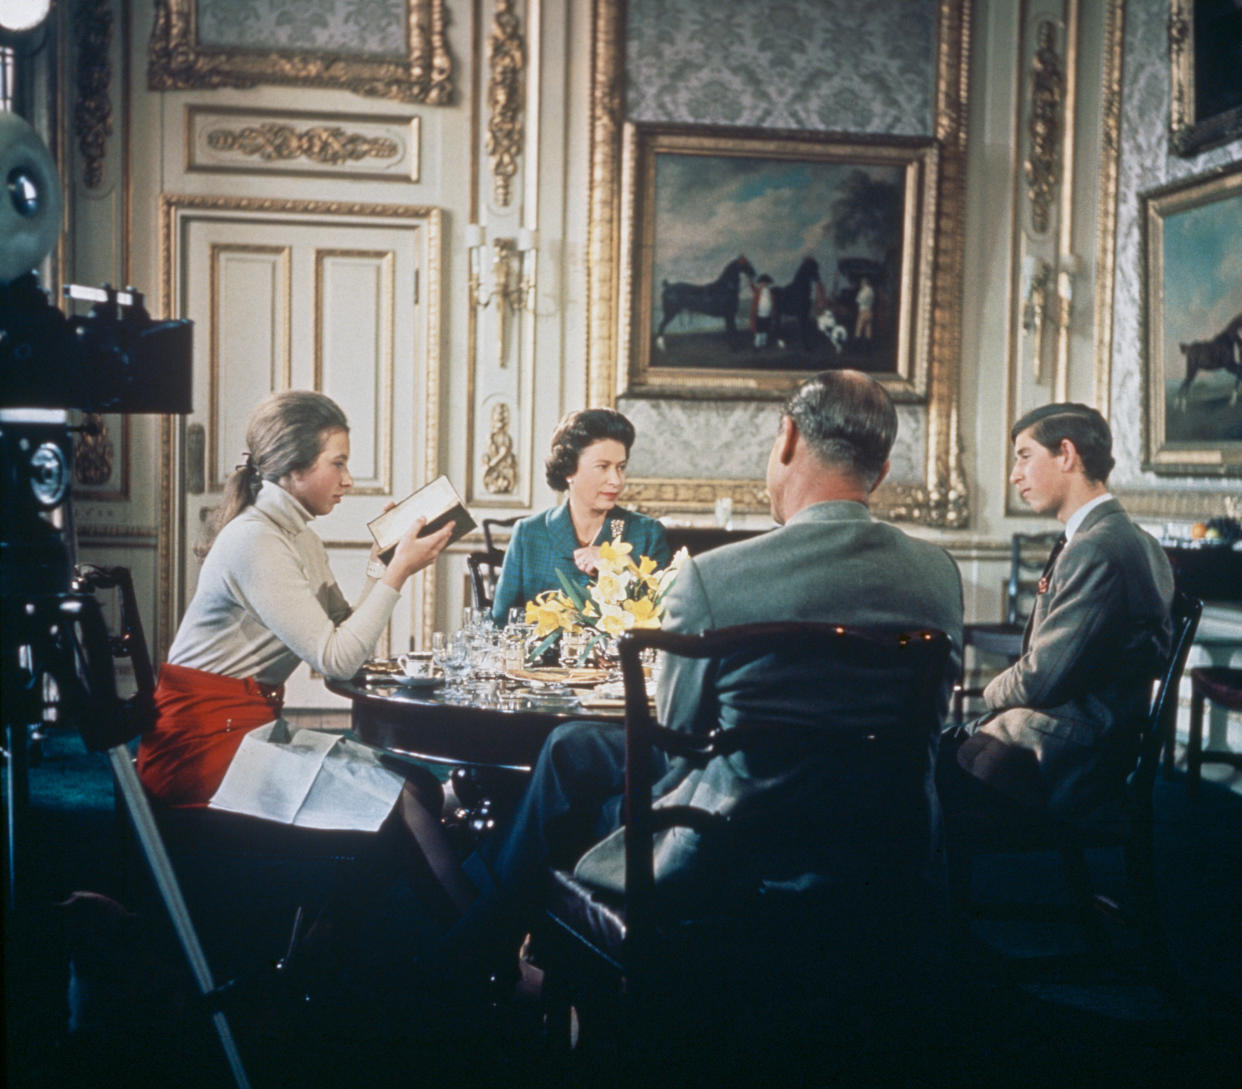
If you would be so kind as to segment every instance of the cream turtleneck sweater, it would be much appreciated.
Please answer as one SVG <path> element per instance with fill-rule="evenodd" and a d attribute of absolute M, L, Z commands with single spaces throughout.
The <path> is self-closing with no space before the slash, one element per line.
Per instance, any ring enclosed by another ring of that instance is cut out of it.
<path fill-rule="evenodd" d="M 324 544 L 309 527 L 312 516 L 295 497 L 276 484 L 265 480 L 256 502 L 221 529 L 204 562 L 195 594 L 177 633 L 168 657 L 169 663 L 237 678 L 252 678 L 269 685 L 283 684 L 302 660 L 330 679 L 351 677 L 372 653 L 400 594 L 369 578 L 357 606 L 352 610 L 331 573 Z"/>

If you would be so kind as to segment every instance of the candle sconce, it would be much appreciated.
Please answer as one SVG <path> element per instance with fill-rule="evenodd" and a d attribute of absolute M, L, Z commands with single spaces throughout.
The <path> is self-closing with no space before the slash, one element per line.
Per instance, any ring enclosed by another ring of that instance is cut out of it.
<path fill-rule="evenodd" d="M 507 346 L 506 330 L 508 314 L 534 313 L 536 293 L 535 262 L 538 241 L 536 231 L 522 227 L 516 239 L 505 237 L 493 239 L 489 287 L 484 283 L 482 263 L 486 242 L 485 228 L 478 224 L 470 224 L 467 229 L 466 242 L 469 255 L 469 291 L 472 305 L 478 309 L 487 309 L 494 300 L 497 305 L 497 357 L 499 366 L 505 367 Z"/>
<path fill-rule="evenodd" d="M 1022 272 L 1022 294 L 1023 304 L 1022 325 L 1024 332 L 1032 337 L 1032 348 L 1034 379 L 1038 383 L 1042 378 L 1043 332 L 1050 290 L 1053 285 L 1053 270 L 1048 261 L 1027 254 L 1023 259 Z"/>

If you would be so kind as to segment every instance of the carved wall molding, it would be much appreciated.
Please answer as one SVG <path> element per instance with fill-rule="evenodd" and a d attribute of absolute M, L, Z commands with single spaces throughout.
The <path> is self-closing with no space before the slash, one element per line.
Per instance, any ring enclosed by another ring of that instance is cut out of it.
<path fill-rule="evenodd" d="M 451 99 L 453 66 L 446 39 L 444 0 L 406 0 L 406 56 L 402 61 L 380 56 L 275 49 L 222 47 L 200 45 L 197 30 L 197 0 L 154 0 L 154 18 L 148 53 L 148 83 L 151 90 L 175 90 L 230 87 L 247 89 L 263 83 L 339 87 L 364 96 L 410 103 L 447 104 Z"/>
<path fill-rule="evenodd" d="M 235 152 L 269 162 L 302 158 L 326 165 L 339 165 L 368 158 L 385 159 L 395 157 L 399 150 L 396 141 L 386 137 L 375 137 L 349 132 L 334 126 L 317 126 L 299 131 L 294 126 L 279 122 L 266 122 L 259 125 L 236 129 L 218 128 L 210 130 L 207 135 L 208 145 L 215 150 Z"/>
<path fill-rule="evenodd" d="M 111 478 L 114 466 L 114 447 L 108 433 L 108 428 L 103 416 L 96 413 L 87 413 L 82 422 L 82 428 L 74 447 L 74 468 L 75 480 L 81 484 L 91 486 L 103 485 Z"/>
<path fill-rule="evenodd" d="M 158 531 L 148 526 L 116 524 L 96 524 L 82 521 L 77 528 L 78 544 L 85 546 L 103 544 L 113 546 L 122 541 L 137 543 L 145 543 L 148 547 L 159 538 Z"/>
<path fill-rule="evenodd" d="M 513 494 L 517 483 L 517 461 L 514 449 L 514 440 L 509 431 L 510 413 L 508 404 L 498 403 L 493 406 L 491 412 L 491 427 L 487 452 L 483 454 L 484 486 L 491 494 Z"/>
<path fill-rule="evenodd" d="M 494 202 L 501 207 L 509 205 L 512 195 L 512 179 L 516 172 L 522 137 L 523 92 L 522 77 L 525 66 L 525 47 L 519 19 L 512 9 L 512 0 L 497 0 L 487 51 L 489 78 L 487 98 L 489 111 L 488 132 L 485 147 L 491 163 Z"/>
<path fill-rule="evenodd" d="M 74 129 L 83 163 L 83 183 L 89 190 L 102 185 L 108 138 L 113 130 L 111 94 L 112 71 L 110 57 L 113 17 L 109 0 L 89 0 L 80 4 L 74 9 L 73 25 L 76 50 L 76 98 L 74 106 Z"/>
<path fill-rule="evenodd" d="M 1028 124 L 1029 154 L 1024 165 L 1030 203 L 1032 227 L 1039 235 L 1047 232 L 1049 225 L 1049 210 L 1055 197 L 1062 127 L 1061 119 L 1064 88 L 1063 63 L 1056 49 L 1056 27 L 1050 20 L 1044 20 L 1038 26 L 1036 48 L 1031 65 L 1031 110 Z"/>
<path fill-rule="evenodd" d="M 346 174 L 353 177 L 403 182 L 420 181 L 420 118 L 377 114 L 310 112 L 192 104 L 185 107 L 185 171 L 312 175 Z"/>
<path fill-rule="evenodd" d="M 1122 92 L 1122 61 L 1125 7 L 1124 0 L 1109 0 L 1105 24 L 1101 93 L 1100 126 L 1101 142 L 1098 181 L 1098 204 L 1094 330 L 1094 405 L 1106 419 L 1111 415 L 1111 363 L 1113 332 L 1113 304 L 1116 269 L 1117 202 L 1119 175 Z"/>

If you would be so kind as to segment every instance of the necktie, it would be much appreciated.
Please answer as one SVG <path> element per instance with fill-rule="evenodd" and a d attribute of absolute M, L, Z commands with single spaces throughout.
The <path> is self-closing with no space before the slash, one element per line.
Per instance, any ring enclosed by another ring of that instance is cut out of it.
<path fill-rule="evenodd" d="M 1033 606 L 1025 627 L 1023 641 L 1023 653 L 1025 653 L 1031 637 L 1033 623 L 1039 595 L 1043 595 L 1048 591 L 1051 574 L 1057 559 L 1066 543 L 1066 537 L 1063 532 L 1058 537 L 1052 548 L 1042 573 L 1038 581 L 1036 602 Z"/>
<path fill-rule="evenodd" d="M 1049 587 L 1049 579 L 1055 563 L 1066 543 L 1067 537 L 1062 533 L 1058 537 L 1054 544 L 1037 585 L 1037 594 L 1045 594 Z"/>

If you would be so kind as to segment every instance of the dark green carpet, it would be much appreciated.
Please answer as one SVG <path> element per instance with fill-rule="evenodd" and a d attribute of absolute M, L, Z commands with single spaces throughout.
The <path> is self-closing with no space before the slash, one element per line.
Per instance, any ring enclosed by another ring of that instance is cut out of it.
<path fill-rule="evenodd" d="M 1148 985 L 1123 980 L 1093 985 L 1013 985 L 994 972 L 986 956 L 965 967 L 940 1038 L 899 1066 L 872 1060 L 906 1051 L 905 1035 L 891 1026 L 845 1051 L 823 1054 L 811 1039 L 784 1041 L 759 1063 L 762 1071 L 712 1070 L 709 1084 L 841 1086 L 899 1085 L 975 1089 L 1027 1086 L 1237 1089 L 1242 1065 L 1242 797 L 1209 783 L 1191 804 L 1181 775 L 1157 782 L 1158 862 L 1171 946 L 1185 988 L 1177 1003 Z M 5 1011 L 7 1084 L 32 1089 L 228 1085 L 214 1038 L 202 1032 L 193 1010 L 177 1005 L 179 961 L 164 932 L 154 938 L 158 955 L 141 968 L 142 980 L 116 998 L 119 1025 L 86 1049 L 66 1029 L 67 950 L 63 912 L 52 906 L 75 890 L 97 890 L 158 918 L 142 870 L 125 866 L 115 820 L 110 772 L 104 758 L 85 753 L 72 735 L 53 738 L 31 776 L 32 798 L 19 912 L 5 914 Z M 535 1018 L 497 1013 L 473 1023 L 425 1032 L 402 1022 L 389 988 L 401 986 L 402 970 L 391 962 L 381 985 L 368 976 L 352 981 L 343 1017 L 290 1006 L 281 995 L 261 991 L 237 1012 L 256 1086 L 394 1086 L 591 1085 L 608 1079 L 590 1060 L 555 1065 L 541 1051 Z M 1062 895 L 1055 857 L 992 857 L 976 867 L 976 892 L 1053 901 Z M 1073 935 L 1059 926 L 1008 923 L 976 926 L 975 941 L 1008 957 L 1072 947 Z M 430 925 L 413 898 L 389 900 L 387 926 L 415 932 Z M 1106 851 L 1091 859 L 1105 883 L 1120 887 L 1121 859 Z M 694 1079 L 680 1070 L 677 1085 Z"/>

